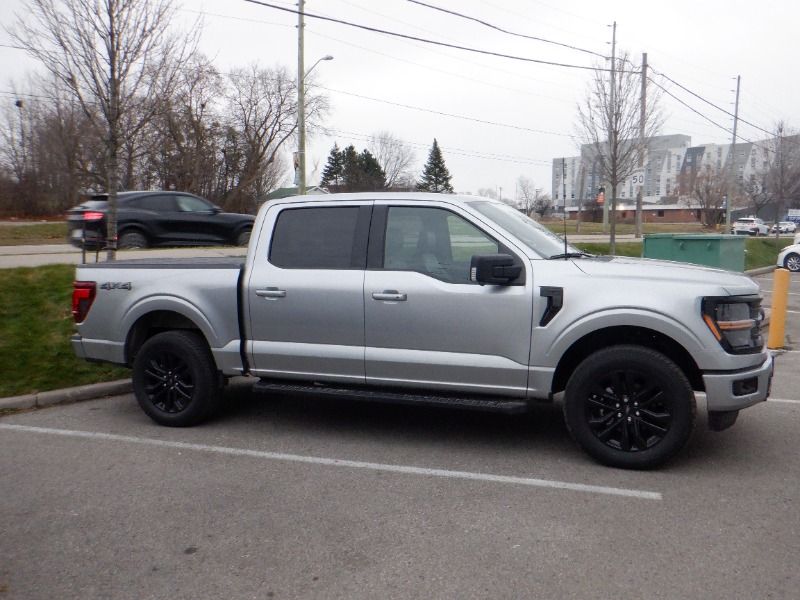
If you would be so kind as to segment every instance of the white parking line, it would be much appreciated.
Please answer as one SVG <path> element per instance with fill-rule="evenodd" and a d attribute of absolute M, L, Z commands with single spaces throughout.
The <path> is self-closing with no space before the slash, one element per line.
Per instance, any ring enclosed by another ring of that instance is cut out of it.
<path fill-rule="evenodd" d="M 417 475 L 520 485 L 534 487 L 558 489 L 599 494 L 630 497 L 651 500 L 662 500 L 662 494 L 658 492 L 581 484 L 550 480 L 469 472 L 376 463 L 287 454 L 199 444 L 169 441 L 97 432 L 77 431 L 9 424 L 0 424 L 0 429 L 78 438 L 115 441 L 186 450 L 193 450 L 221 454 L 293 462 Z"/>
<path fill-rule="evenodd" d="M 772 398 L 768 398 L 767 402 L 776 402 L 783 403 L 796 404 L 800 405 L 800 400 L 786 399 Z"/>

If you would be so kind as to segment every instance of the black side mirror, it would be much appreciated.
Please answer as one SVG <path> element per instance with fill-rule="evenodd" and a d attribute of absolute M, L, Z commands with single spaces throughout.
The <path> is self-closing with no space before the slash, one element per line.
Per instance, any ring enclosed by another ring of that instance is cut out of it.
<path fill-rule="evenodd" d="M 513 257 L 506 254 L 494 254 L 490 255 L 473 255 L 471 259 L 470 272 L 470 280 L 481 284 L 500 285 L 507 285 L 519 277 L 522 271 L 522 266 L 514 263 Z"/>
<path fill-rule="evenodd" d="M 221 212 L 222 212 L 222 210 L 219 206 L 213 205 L 210 211 L 212 214 L 217 214 Z"/>

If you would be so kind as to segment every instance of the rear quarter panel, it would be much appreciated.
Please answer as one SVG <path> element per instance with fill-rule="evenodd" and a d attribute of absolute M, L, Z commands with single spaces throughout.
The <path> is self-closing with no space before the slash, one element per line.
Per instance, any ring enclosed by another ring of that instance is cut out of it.
<path fill-rule="evenodd" d="M 232 375 L 241 371 L 237 288 L 240 268 L 201 268 L 144 266 L 140 268 L 95 268 L 84 265 L 77 268 L 76 280 L 95 281 L 97 285 L 96 297 L 85 321 L 77 326 L 87 358 L 125 363 L 125 344 L 132 327 L 141 318 L 155 311 L 170 311 L 186 317 L 197 327 L 208 342 L 219 367 Z"/>

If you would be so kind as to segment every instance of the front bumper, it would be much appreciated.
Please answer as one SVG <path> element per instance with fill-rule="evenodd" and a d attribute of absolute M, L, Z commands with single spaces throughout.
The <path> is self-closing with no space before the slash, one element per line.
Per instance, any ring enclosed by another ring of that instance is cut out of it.
<path fill-rule="evenodd" d="M 768 354 L 767 359 L 759 366 L 746 370 L 722 373 L 712 373 L 702 374 L 706 390 L 707 406 L 708 411 L 736 411 L 753 405 L 767 399 L 773 373 L 773 355 Z"/>

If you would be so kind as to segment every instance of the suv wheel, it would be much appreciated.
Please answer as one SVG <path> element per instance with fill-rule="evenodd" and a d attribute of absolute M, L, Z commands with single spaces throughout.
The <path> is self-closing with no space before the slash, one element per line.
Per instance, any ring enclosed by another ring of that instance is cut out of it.
<path fill-rule="evenodd" d="M 613 467 L 633 469 L 653 468 L 672 458 L 686 443 L 694 427 L 696 407 L 693 391 L 684 373 L 667 357 L 651 349 L 633 345 L 619 345 L 597 351 L 585 359 L 575 370 L 566 387 L 564 407 L 565 420 L 570 433 L 580 446 L 597 461 Z"/>
<path fill-rule="evenodd" d="M 137 231 L 124 232 L 119 238 L 118 243 L 118 249 L 127 249 L 146 248 L 148 247 L 147 238 L 141 233 Z"/>
<path fill-rule="evenodd" d="M 235 242 L 235 246 L 248 246 L 251 234 L 251 230 L 247 229 L 237 234 Z"/>

